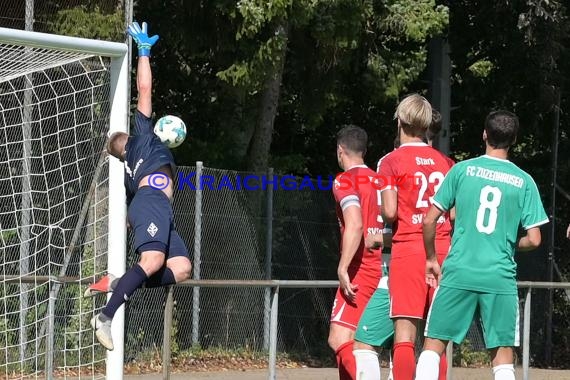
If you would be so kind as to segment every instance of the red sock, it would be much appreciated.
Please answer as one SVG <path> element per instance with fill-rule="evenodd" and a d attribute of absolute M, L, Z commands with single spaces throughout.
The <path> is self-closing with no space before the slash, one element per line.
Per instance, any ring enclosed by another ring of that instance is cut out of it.
<path fill-rule="evenodd" d="M 355 359 L 353 353 L 353 345 L 354 341 L 350 341 L 345 343 L 338 347 L 335 353 L 337 361 L 339 373 L 339 380 L 356 380 L 356 364 Z"/>
<path fill-rule="evenodd" d="M 401 342 L 394 345 L 393 364 L 393 372 L 394 380 L 413 380 L 415 375 L 415 352 L 414 354 L 415 347 L 414 343 L 410 342 Z"/>
<path fill-rule="evenodd" d="M 441 355 L 440 359 L 439 368 L 439 375 L 438 380 L 445 380 L 447 379 L 446 374 L 447 376 L 447 363 L 446 354 L 445 352 Z"/>

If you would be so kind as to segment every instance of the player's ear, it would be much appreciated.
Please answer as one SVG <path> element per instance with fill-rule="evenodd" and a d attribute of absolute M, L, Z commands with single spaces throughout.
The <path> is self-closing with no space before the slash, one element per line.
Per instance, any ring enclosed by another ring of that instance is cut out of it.
<path fill-rule="evenodd" d="M 483 137 L 483 141 L 487 141 L 487 134 L 485 129 L 483 132 L 482 139 Z"/>
<path fill-rule="evenodd" d="M 339 144 L 337 144 L 337 162 L 340 167 L 344 169 L 342 163 L 342 157 L 343 149 L 341 145 Z"/>

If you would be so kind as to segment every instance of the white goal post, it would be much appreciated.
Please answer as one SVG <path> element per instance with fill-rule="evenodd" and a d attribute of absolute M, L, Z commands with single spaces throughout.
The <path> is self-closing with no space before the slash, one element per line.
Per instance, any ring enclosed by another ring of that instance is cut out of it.
<path fill-rule="evenodd" d="M 81 299 L 86 285 L 105 272 L 124 274 L 126 261 L 126 211 L 122 164 L 104 152 L 108 131 L 128 131 L 128 48 L 126 44 L 0 28 L 0 378 L 42 378 L 81 377 L 122 379 L 124 350 L 124 308 L 120 309 L 113 322 L 114 351 L 108 352 L 98 344 L 88 321 L 105 303 L 102 298 Z"/>

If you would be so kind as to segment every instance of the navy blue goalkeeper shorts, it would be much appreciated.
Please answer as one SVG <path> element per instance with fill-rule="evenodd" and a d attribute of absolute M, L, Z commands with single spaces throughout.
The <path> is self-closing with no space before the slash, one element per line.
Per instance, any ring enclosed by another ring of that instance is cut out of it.
<path fill-rule="evenodd" d="M 188 251 L 184 242 L 175 229 L 172 206 L 167 196 L 162 191 L 146 186 L 138 189 L 128 208 L 127 216 L 132 229 L 134 233 L 134 249 L 139 253 L 152 250 L 164 252 L 167 259 L 171 257 L 180 256 L 184 256 L 189 257 Z"/>

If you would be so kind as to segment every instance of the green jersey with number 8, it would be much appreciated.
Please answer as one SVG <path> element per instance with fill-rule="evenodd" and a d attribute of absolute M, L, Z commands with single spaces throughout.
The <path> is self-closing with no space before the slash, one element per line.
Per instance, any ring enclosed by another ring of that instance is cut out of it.
<path fill-rule="evenodd" d="M 520 225 L 526 230 L 548 223 L 548 218 L 543 207 L 537 187 L 532 177 L 510 161 L 485 155 L 458 163 L 448 173 L 433 200 L 434 205 L 445 212 L 456 206 L 456 217 L 450 252 L 443 265 L 441 286 L 445 286 L 460 289 L 501 294 L 517 294 L 514 254 Z"/>

